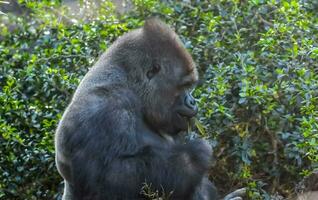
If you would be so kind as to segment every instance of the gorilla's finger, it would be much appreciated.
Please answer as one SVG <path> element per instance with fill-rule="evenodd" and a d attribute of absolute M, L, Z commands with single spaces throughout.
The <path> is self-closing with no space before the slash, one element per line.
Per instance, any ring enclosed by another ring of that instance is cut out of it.
<path fill-rule="evenodd" d="M 226 200 L 243 200 L 243 198 L 241 197 L 233 197 L 235 198 L 227 199 L 223 199 Z"/>
<path fill-rule="evenodd" d="M 245 196 L 246 192 L 246 188 L 242 188 L 238 189 L 232 192 L 224 197 L 224 200 L 233 200 L 232 198 L 240 197 L 241 196 Z"/>

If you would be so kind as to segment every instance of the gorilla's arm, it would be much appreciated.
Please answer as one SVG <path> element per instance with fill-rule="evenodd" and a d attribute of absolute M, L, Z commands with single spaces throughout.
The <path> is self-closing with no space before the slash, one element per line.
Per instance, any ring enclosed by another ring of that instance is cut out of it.
<path fill-rule="evenodd" d="M 77 151 L 72 153 L 71 163 L 72 181 L 77 199 L 91 198 L 96 199 L 115 199 L 118 197 L 130 199 L 138 196 L 143 183 L 146 183 L 152 186 L 154 190 L 162 190 L 166 193 L 173 191 L 173 197 L 179 199 L 190 199 L 196 187 L 200 182 L 208 167 L 209 162 L 210 150 L 204 142 L 200 141 L 194 141 L 187 144 L 169 144 L 168 146 L 166 141 L 158 140 L 158 135 L 149 131 L 145 133 L 145 127 L 129 109 L 116 109 L 116 103 L 114 107 L 98 106 L 94 107 L 99 107 L 98 111 L 87 116 L 76 117 L 82 121 L 79 126 L 75 127 L 76 137 L 69 138 L 70 146 Z M 103 196 L 106 190 L 108 196 Z"/>

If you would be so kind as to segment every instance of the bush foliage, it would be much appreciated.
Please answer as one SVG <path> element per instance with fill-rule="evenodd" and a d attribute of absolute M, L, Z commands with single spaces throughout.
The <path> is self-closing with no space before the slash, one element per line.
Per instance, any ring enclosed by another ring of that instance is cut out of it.
<path fill-rule="evenodd" d="M 19 0 L 27 14 L 17 16 L 9 13 L 0 16 L 0 159 L 0 199 L 56 199 L 61 197 L 62 180 L 56 170 L 54 160 L 54 132 L 61 116 L 79 82 L 101 53 L 106 50 L 117 37 L 130 30 L 141 26 L 147 17 L 157 15 L 175 28 L 194 58 L 200 70 L 201 80 L 200 84 L 194 92 L 200 107 L 196 132 L 209 140 L 214 149 L 215 165 L 211 168 L 210 176 L 222 193 L 241 187 L 248 187 L 248 199 L 269 199 L 278 194 L 285 197 L 290 197 L 300 179 L 318 168 L 318 3 L 314 0 L 258 0 L 244 1 L 240 0 L 178 1 L 133 0 L 127 13 L 119 13 L 110 1 L 83 1 L 75 8 L 60 1 L 35 1 Z"/>

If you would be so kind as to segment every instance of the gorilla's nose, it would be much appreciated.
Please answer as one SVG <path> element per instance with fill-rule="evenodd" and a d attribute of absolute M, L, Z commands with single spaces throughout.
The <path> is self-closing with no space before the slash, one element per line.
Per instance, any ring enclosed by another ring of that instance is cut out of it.
<path fill-rule="evenodd" d="M 196 113 L 198 109 L 196 105 L 196 102 L 192 95 L 189 93 L 187 93 L 184 100 L 184 104 L 190 109 L 194 111 L 196 112 L 194 113 Z"/>
<path fill-rule="evenodd" d="M 196 106 L 196 102 L 194 98 L 193 98 L 191 94 L 187 94 L 189 95 L 186 95 L 185 100 L 185 104 L 190 108 L 192 108 Z"/>

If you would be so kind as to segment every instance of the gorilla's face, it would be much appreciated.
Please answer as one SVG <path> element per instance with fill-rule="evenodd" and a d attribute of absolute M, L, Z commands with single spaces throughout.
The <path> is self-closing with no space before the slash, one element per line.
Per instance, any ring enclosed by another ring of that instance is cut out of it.
<path fill-rule="evenodd" d="M 184 62 L 179 62 L 173 56 L 174 60 L 170 61 L 168 59 L 159 61 L 161 63 L 154 63 L 151 69 L 147 73 L 147 78 L 148 80 L 147 87 L 143 101 L 144 103 L 144 117 L 148 124 L 156 130 L 158 130 L 168 134 L 175 134 L 187 130 L 190 119 L 197 114 L 197 108 L 195 100 L 191 95 L 190 91 L 197 79 L 197 72 L 193 63 L 189 64 Z"/>

